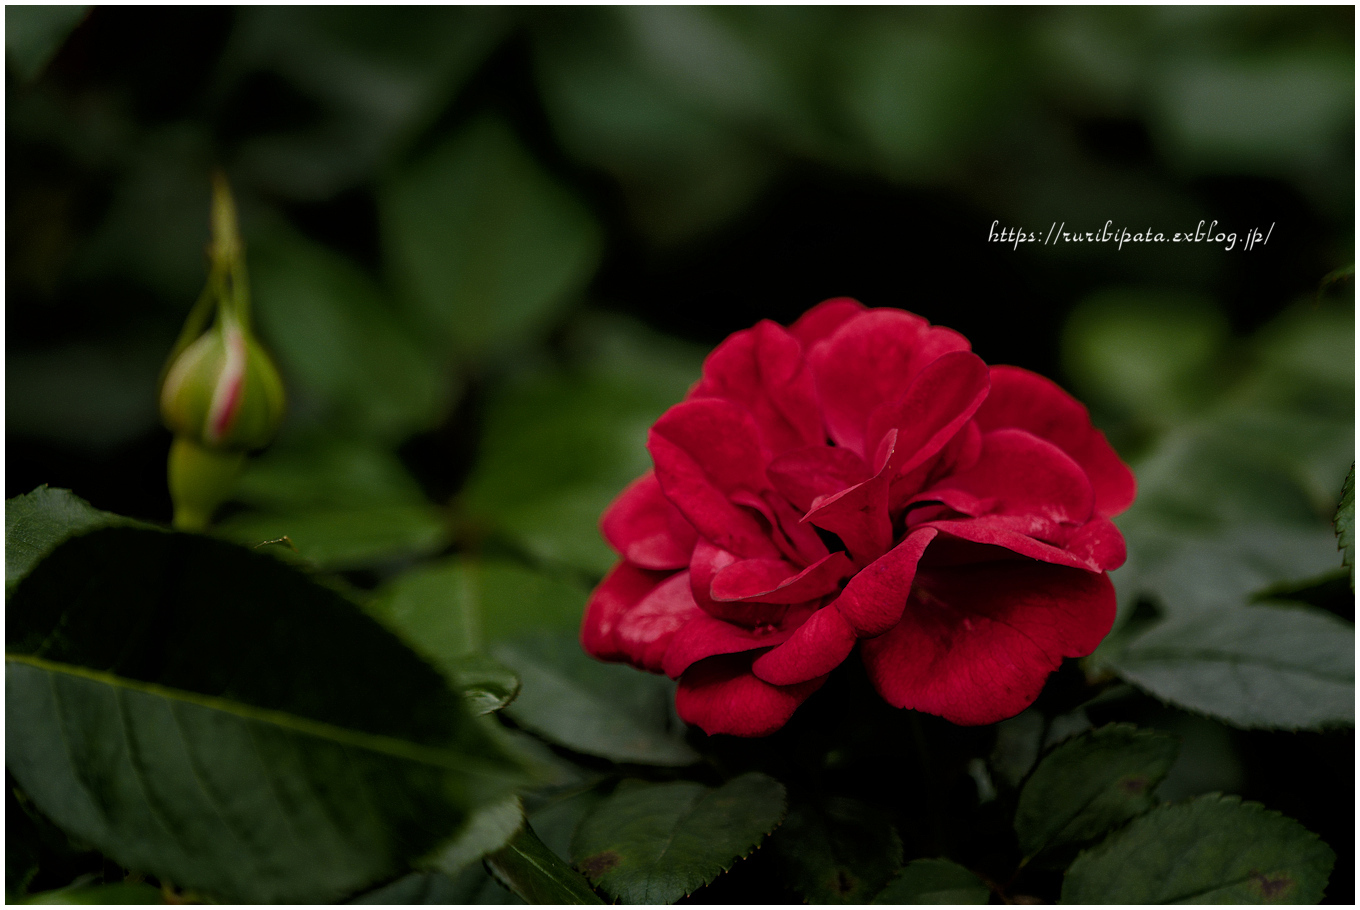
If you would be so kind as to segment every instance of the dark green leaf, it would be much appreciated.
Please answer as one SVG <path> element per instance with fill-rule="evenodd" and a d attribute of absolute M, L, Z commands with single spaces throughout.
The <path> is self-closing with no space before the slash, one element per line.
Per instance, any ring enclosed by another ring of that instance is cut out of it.
<path fill-rule="evenodd" d="M 603 903 L 584 878 L 546 847 L 529 826 L 524 826 L 508 845 L 488 858 L 488 866 L 499 881 L 518 896 L 530 903 L 557 904 L 598 904 Z"/>
<path fill-rule="evenodd" d="M 703 356 L 696 349 L 663 338 L 633 324 L 593 315 L 578 321 L 568 338 L 569 364 L 563 369 L 528 371 L 505 384 L 491 400 L 481 457 L 461 497 L 466 509 L 512 536 L 519 545 L 543 561 L 571 565 L 602 576 L 618 558 L 598 535 L 599 516 L 626 485 L 652 466 L 646 448 L 647 428 L 670 406 L 681 400 L 699 374 Z"/>
<path fill-rule="evenodd" d="M 524 728 L 578 752 L 622 762 L 667 766 L 692 765 L 700 756 L 684 742 L 685 727 L 673 715 L 674 683 L 627 666 L 599 663 L 585 654 L 575 635 L 530 635 L 492 647 L 492 654 L 519 674 L 522 680 L 521 693 L 505 713 Z"/>
<path fill-rule="evenodd" d="M 710 882 L 754 849 L 779 823 L 785 812 L 784 788 L 777 781 L 755 771 L 735 778 L 715 790 L 687 780 L 661 784 L 626 781 L 581 823 L 572 842 L 573 865 L 582 870 L 591 881 L 622 903 L 672 903 Z"/>
<path fill-rule="evenodd" d="M 881 890 L 902 864 L 902 843 L 887 811 L 851 799 L 832 798 L 821 804 L 796 804 L 769 845 L 789 884 L 811 903 L 865 903 Z"/>
<path fill-rule="evenodd" d="M 435 872 L 418 872 L 409 874 L 390 883 L 351 900 L 350 904 L 371 905 L 425 905 L 518 904 L 523 903 L 518 897 L 508 891 L 486 872 L 482 864 L 478 863 L 461 870 L 455 877 Z"/>
<path fill-rule="evenodd" d="M 395 873 L 458 829 L 478 805 L 503 797 L 522 775 L 435 671 L 349 602 L 276 560 L 205 537 L 112 527 L 71 539 L 55 550 L 15 589 L 7 610 L 6 761 L 18 784 L 42 811 L 70 833 L 97 847 L 121 864 L 227 900 L 273 902 L 334 899 Z"/>
<path fill-rule="evenodd" d="M 589 213 L 578 200 L 541 170 L 502 121 L 483 118 L 424 156 L 382 188 L 379 197 L 386 251 L 395 277 L 436 339 L 446 339 L 461 355 L 474 357 L 542 331 L 548 322 L 591 277 L 601 254 L 602 235 Z"/>
<path fill-rule="evenodd" d="M 79 886 L 44 892 L 29 896 L 23 903 L 48 905 L 89 904 L 127 904 L 140 905 L 168 903 L 161 889 L 145 883 L 119 883 L 101 885 Z"/>
<path fill-rule="evenodd" d="M 1353 464 L 1345 483 L 1334 520 L 1338 546 L 1343 552 L 1343 564 L 1349 568 L 1352 590 L 1355 586 L 1355 510 L 1354 499 L 1355 469 Z"/>
<path fill-rule="evenodd" d="M 452 675 L 451 680 L 467 701 L 469 708 L 474 715 L 483 715 L 502 709 L 515 699 L 521 687 L 521 681 L 514 672 L 486 656 L 474 654 L 458 659 L 451 664 Z"/>
<path fill-rule="evenodd" d="M 1091 731 L 1063 742 L 1040 761 L 1020 793 L 1014 824 L 1022 853 L 1031 858 L 1047 848 L 1090 841 L 1154 806 L 1153 792 L 1167 774 L 1177 756 L 1178 744 L 1174 737 L 1126 724 L 1113 724 Z"/>
<path fill-rule="evenodd" d="M 304 559 L 325 570 L 339 571 L 374 566 L 400 559 L 432 554 L 447 545 L 449 533 L 440 510 L 427 504 L 340 507 L 300 511 L 292 514 L 240 513 L 220 523 L 216 529 L 218 536 L 249 546 L 286 538 Z"/>
<path fill-rule="evenodd" d="M 1159 807 L 1079 856 L 1065 875 L 1061 902 L 1072 904 L 1112 903 L 1131 904 L 1209 903 L 1316 903 L 1321 899 L 1336 857 L 1331 848 L 1294 820 L 1237 798 L 1210 794 L 1185 803 Z"/>
<path fill-rule="evenodd" d="M 918 859 L 907 864 L 873 900 L 873 904 L 986 904 L 990 896 L 990 889 L 978 876 L 953 861 L 942 859 Z"/>
<path fill-rule="evenodd" d="M 91 7 L 85 6 L 35 6 L 7 6 L 5 10 L 5 44 L 8 63 L 23 82 L 31 81 L 39 75 L 75 27 L 84 19 Z"/>
<path fill-rule="evenodd" d="M 15 902 L 23 895 L 40 865 L 39 832 L 36 823 L 20 805 L 7 774 L 5 834 L 6 870 L 5 894 L 7 902 Z"/>
<path fill-rule="evenodd" d="M 299 512 L 320 508 L 414 505 L 425 504 L 426 498 L 419 485 L 394 454 L 379 445 L 342 438 L 316 437 L 300 440 L 282 440 L 258 457 L 250 459 L 233 492 L 233 499 L 266 511 Z"/>
<path fill-rule="evenodd" d="M 456 875 L 464 868 L 489 854 L 504 848 L 525 824 L 523 808 L 518 797 L 510 796 L 498 802 L 482 806 L 475 810 L 459 834 L 450 842 L 440 846 L 435 854 L 423 861 L 422 865 L 436 869 L 448 875 Z"/>
<path fill-rule="evenodd" d="M 1211 610 L 1159 623 L 1111 655 L 1108 663 L 1117 674 L 1167 702 L 1247 728 L 1309 729 L 1354 723 L 1354 627 L 1326 612 L 1303 606 L 1250 605 L 1227 610 Z"/>
<path fill-rule="evenodd" d="M 72 536 L 105 526 L 138 524 L 131 520 L 115 514 L 95 509 L 87 502 L 65 489 L 53 489 L 43 485 L 29 493 L 7 500 L 5 511 L 6 527 L 5 544 L 6 588 L 7 593 L 61 542 Z"/>

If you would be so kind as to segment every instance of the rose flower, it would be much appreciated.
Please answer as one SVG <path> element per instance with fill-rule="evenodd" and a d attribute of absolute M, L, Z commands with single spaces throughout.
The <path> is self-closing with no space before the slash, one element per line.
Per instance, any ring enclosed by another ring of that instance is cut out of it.
<path fill-rule="evenodd" d="M 779 729 L 856 646 L 877 692 L 892 705 L 935 714 L 961 725 L 988 724 L 1014 715 L 1030 705 L 1062 658 L 1089 655 L 1113 625 L 1116 597 L 1106 573 L 1125 561 L 1124 539 L 1109 519 L 1132 504 L 1135 478 L 1090 421 L 1086 409 L 1052 382 L 1022 368 L 984 365 L 960 334 L 902 310 L 870 309 L 844 298 L 823 302 L 786 328 L 767 320 L 731 336 L 708 355 L 698 384 L 652 426 L 648 444 L 655 468 L 626 488 L 602 516 L 601 533 L 622 558 L 589 598 L 580 638 L 587 653 L 678 679 L 677 708 L 681 718 L 709 732 L 761 737 Z"/>

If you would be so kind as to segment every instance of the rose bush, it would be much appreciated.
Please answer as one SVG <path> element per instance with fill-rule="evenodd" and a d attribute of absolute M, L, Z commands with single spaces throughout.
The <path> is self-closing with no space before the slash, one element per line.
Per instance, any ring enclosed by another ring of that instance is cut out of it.
<path fill-rule="evenodd" d="M 1053 383 L 1021 368 L 985 365 L 960 334 L 898 309 L 871 309 L 844 297 L 819 304 L 787 328 L 767 320 L 731 336 L 708 356 L 696 386 L 652 426 L 648 444 L 655 468 L 626 488 L 601 518 L 602 534 L 622 559 L 591 595 L 580 635 L 589 654 L 677 678 L 679 716 L 709 732 L 761 737 L 779 729 L 857 646 L 874 686 L 889 704 L 935 714 L 960 724 L 986 724 L 1012 716 L 1030 705 L 1062 658 L 1089 655 L 1112 626 L 1116 601 L 1107 573 L 1124 562 L 1124 539 L 1109 519 L 1132 504 L 1135 479 L 1090 420 L 1085 408 Z"/>

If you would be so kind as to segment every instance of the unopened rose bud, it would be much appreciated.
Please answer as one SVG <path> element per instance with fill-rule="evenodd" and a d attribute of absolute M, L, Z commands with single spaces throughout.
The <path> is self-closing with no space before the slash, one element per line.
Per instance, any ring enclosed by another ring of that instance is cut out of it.
<path fill-rule="evenodd" d="M 162 385 L 160 403 L 163 420 L 177 437 L 184 437 L 207 449 L 240 451 L 262 448 L 271 441 L 283 417 L 285 400 L 281 378 L 268 355 L 254 338 L 228 313 L 223 312 L 214 327 L 186 347 L 170 365 Z"/>

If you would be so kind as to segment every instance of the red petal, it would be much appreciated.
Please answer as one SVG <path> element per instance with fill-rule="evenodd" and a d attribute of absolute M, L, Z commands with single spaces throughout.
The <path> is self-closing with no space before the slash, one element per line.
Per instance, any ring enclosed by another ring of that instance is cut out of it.
<path fill-rule="evenodd" d="M 866 311 L 864 305 L 851 298 L 841 297 L 827 300 L 810 309 L 790 326 L 789 332 L 802 343 L 805 349 L 810 348 L 812 344 L 830 335 L 842 324 L 857 315 Z"/>
<path fill-rule="evenodd" d="M 751 656 L 743 654 L 712 657 L 693 665 L 680 678 L 676 699 L 677 712 L 684 721 L 698 726 L 710 735 L 723 733 L 747 737 L 765 736 L 776 731 L 786 723 L 799 705 L 821 686 L 826 679 L 820 678 L 796 685 L 781 687 L 765 683 L 750 672 Z"/>
<path fill-rule="evenodd" d="M 669 409 L 652 427 L 648 443 L 663 493 L 702 535 L 727 550 L 747 557 L 778 556 L 777 550 L 755 516 L 732 502 L 732 495 L 741 490 L 755 495 L 770 487 L 763 473 L 764 458 L 759 445 L 759 432 L 750 416 L 737 405 L 719 399 L 703 398 L 682 402 Z"/>
<path fill-rule="evenodd" d="M 714 601 L 757 601 L 765 603 L 791 604 L 815 600 L 838 589 L 840 580 L 853 572 L 853 566 L 844 553 L 836 552 L 828 555 L 812 565 L 800 571 L 798 567 L 783 560 L 745 560 L 734 563 L 716 573 L 710 591 Z"/>
<path fill-rule="evenodd" d="M 866 442 L 877 443 L 890 429 L 897 429 L 895 473 L 906 474 L 936 455 L 963 427 L 987 397 L 989 380 L 986 364 L 969 351 L 951 351 L 930 362 L 916 376 L 900 399 L 882 404 L 871 413 L 867 427 Z"/>
<path fill-rule="evenodd" d="M 663 661 L 662 670 L 670 677 L 677 678 L 695 662 L 717 655 L 767 649 L 783 642 L 812 614 L 812 608 L 801 608 L 790 610 L 781 624 L 767 624 L 751 628 L 717 619 L 706 614 L 689 622 L 675 633 Z"/>
<path fill-rule="evenodd" d="M 814 613 L 783 643 L 756 658 L 752 666 L 753 673 L 765 682 L 777 685 L 790 685 L 804 682 L 828 674 L 843 662 L 853 649 L 857 639 L 855 631 L 835 607 L 827 606 Z"/>
<path fill-rule="evenodd" d="M 668 573 L 642 570 L 634 567 L 625 562 L 620 562 L 606 576 L 592 593 L 586 606 L 581 629 L 581 643 L 586 652 L 601 660 L 624 660 L 628 657 L 618 646 L 614 636 L 617 623 L 623 613 L 636 605 L 666 579 Z"/>
<path fill-rule="evenodd" d="M 765 624 L 782 622 L 789 609 L 787 605 L 741 601 L 735 602 L 715 600 L 712 595 L 713 582 L 720 572 L 739 561 L 739 557 L 712 544 L 701 538 L 696 546 L 691 563 L 690 573 L 692 593 L 697 604 L 708 614 L 718 619 L 752 627 Z"/>
<path fill-rule="evenodd" d="M 1123 565 L 1127 558 L 1125 541 L 1119 529 L 1106 518 L 1097 517 L 1075 531 L 1065 543 L 1064 548 L 1078 557 L 1084 559 L 1091 565 L 1103 571 L 1112 571 Z"/>
<path fill-rule="evenodd" d="M 988 512 L 1005 515 L 1033 515 L 1054 523 L 1084 524 L 1091 516 L 1094 502 L 1090 484 L 1083 469 L 1057 446 L 1024 430 L 1001 429 L 983 433 L 981 454 L 972 467 L 944 478 L 938 485 L 913 497 L 913 501 L 939 500 L 956 507 L 948 494 L 953 490 L 966 495 L 960 502 L 992 501 Z"/>
<path fill-rule="evenodd" d="M 631 664 L 651 672 L 661 672 L 664 657 L 677 630 L 691 621 L 707 615 L 694 603 L 687 572 L 679 572 L 662 582 L 633 607 L 624 610 L 618 617 L 614 627 L 614 638 L 620 651 Z"/>
<path fill-rule="evenodd" d="M 644 569 L 671 570 L 687 567 L 697 534 L 681 513 L 666 499 L 653 472 L 649 472 L 629 485 L 607 509 L 601 519 L 601 532 L 607 542 L 631 563 Z"/>
<path fill-rule="evenodd" d="M 781 495 L 803 512 L 810 509 L 814 500 L 822 496 L 826 496 L 863 482 L 874 475 L 863 459 L 846 448 L 821 445 L 793 450 L 772 460 L 766 472 L 769 479 Z"/>
<path fill-rule="evenodd" d="M 765 319 L 750 329 L 733 334 L 714 350 L 705 361 L 702 378 L 689 393 L 689 398 L 714 397 L 738 403 L 752 415 L 768 452 L 775 454 L 794 448 L 820 443 L 825 439 L 813 376 L 806 367 L 801 344 L 782 327 Z"/>
<path fill-rule="evenodd" d="M 1102 566 L 1085 553 L 1079 554 L 1035 538 L 1035 519 L 1022 516 L 1010 516 L 998 515 L 958 520 L 939 520 L 922 523 L 919 528 L 932 528 L 949 535 L 974 543 L 1001 547 L 1017 554 L 1047 563 L 1090 571 L 1101 571 Z M 1050 527 L 1036 529 L 1040 534 L 1047 530 L 1057 534 L 1061 529 Z"/>
<path fill-rule="evenodd" d="M 1123 463 L 1100 431 L 1092 426 L 1086 408 L 1050 380 L 1018 367 L 994 365 L 991 369 L 991 392 L 975 418 L 984 430 L 1012 427 L 1024 429 L 1055 444 L 1076 461 L 1088 475 L 1095 494 L 1096 511 L 1103 516 L 1111 517 L 1127 509 L 1136 496 L 1136 481 L 1130 469 Z"/>
<path fill-rule="evenodd" d="M 910 533 L 903 541 L 887 553 L 867 566 L 852 578 L 834 605 L 860 636 L 880 635 L 899 621 L 911 590 L 918 564 L 927 546 L 936 536 L 937 532 L 928 528 Z"/>
<path fill-rule="evenodd" d="M 900 623 L 883 635 L 860 643 L 866 669 L 880 694 L 892 705 L 938 715 L 957 724 L 984 725 L 1013 716 L 1031 704 L 1063 658 L 1089 655 L 1108 632 L 1115 616 L 1115 590 L 1105 575 L 1027 562 L 1005 562 L 944 569 L 934 568 L 918 573 L 916 588 Z"/>

